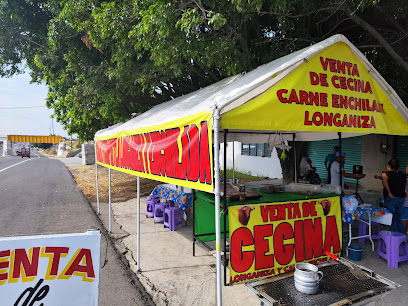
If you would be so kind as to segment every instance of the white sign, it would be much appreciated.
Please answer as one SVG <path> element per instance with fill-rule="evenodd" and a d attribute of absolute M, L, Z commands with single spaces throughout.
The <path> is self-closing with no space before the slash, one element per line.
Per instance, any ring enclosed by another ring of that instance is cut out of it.
<path fill-rule="evenodd" d="M 73 234 L 50 235 L 15 237 L 0 238 L 0 304 L 20 306 L 27 305 L 98 305 L 98 295 L 100 260 L 100 247 L 101 235 L 99 231 L 89 231 L 85 233 Z"/>

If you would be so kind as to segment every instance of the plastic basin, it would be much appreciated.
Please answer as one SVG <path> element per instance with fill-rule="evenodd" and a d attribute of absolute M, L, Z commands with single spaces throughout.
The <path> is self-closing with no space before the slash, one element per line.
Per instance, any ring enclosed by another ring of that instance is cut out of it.
<path fill-rule="evenodd" d="M 351 246 L 347 246 L 348 256 L 351 260 L 356 261 L 360 261 L 362 257 L 362 254 L 363 248 L 357 246 L 349 245 Z"/>

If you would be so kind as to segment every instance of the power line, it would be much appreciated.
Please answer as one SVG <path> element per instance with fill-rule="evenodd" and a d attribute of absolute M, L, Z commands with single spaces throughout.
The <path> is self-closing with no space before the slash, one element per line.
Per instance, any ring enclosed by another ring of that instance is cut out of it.
<path fill-rule="evenodd" d="M 16 107 L 4 108 L 0 108 L 1 109 L 20 109 L 35 108 L 42 108 L 47 106 L 28 106 L 26 107 Z"/>

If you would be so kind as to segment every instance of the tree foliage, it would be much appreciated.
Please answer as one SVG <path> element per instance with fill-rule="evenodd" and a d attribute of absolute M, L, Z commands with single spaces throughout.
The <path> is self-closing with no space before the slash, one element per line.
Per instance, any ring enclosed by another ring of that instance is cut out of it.
<path fill-rule="evenodd" d="M 133 113 L 140 113 L 154 105 L 206 86 L 228 76 L 254 69 L 258 66 L 322 40 L 336 33 L 342 33 L 364 53 L 384 77 L 396 90 L 407 104 L 408 98 L 408 52 L 405 46 L 408 41 L 407 28 L 408 4 L 404 1 L 347 0 L 339 1 L 305 0 L 292 1 L 282 0 L 236 0 L 226 1 L 204 0 L 124 0 L 120 1 L 82 0 L 0 0 L 0 76 L 8 77 L 20 72 L 19 65 L 24 59 L 32 72 L 33 82 L 45 82 L 48 87 L 47 105 L 54 110 L 54 117 L 67 128 L 69 134 L 77 133 L 81 138 L 92 139 L 95 132 L 110 125 L 129 119 Z"/>

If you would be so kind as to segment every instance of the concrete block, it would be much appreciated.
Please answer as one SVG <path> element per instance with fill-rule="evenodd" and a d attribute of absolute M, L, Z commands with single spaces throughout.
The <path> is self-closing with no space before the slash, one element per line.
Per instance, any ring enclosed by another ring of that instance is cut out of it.
<path fill-rule="evenodd" d="M 95 163 L 95 153 L 94 144 L 82 144 L 82 164 L 85 165 L 90 165 Z"/>
<path fill-rule="evenodd" d="M 3 156 L 12 155 L 14 154 L 13 146 L 12 142 L 7 139 L 7 137 L 0 137 L 0 141 L 3 143 L 2 154 Z"/>
<path fill-rule="evenodd" d="M 73 151 L 68 152 L 68 153 L 66 157 L 73 157 L 79 153 L 80 151 L 81 153 L 81 149 L 77 149 L 79 150 Z"/>
<path fill-rule="evenodd" d="M 89 154 L 93 154 L 94 156 L 95 151 L 94 144 L 82 144 L 82 153 Z"/>

